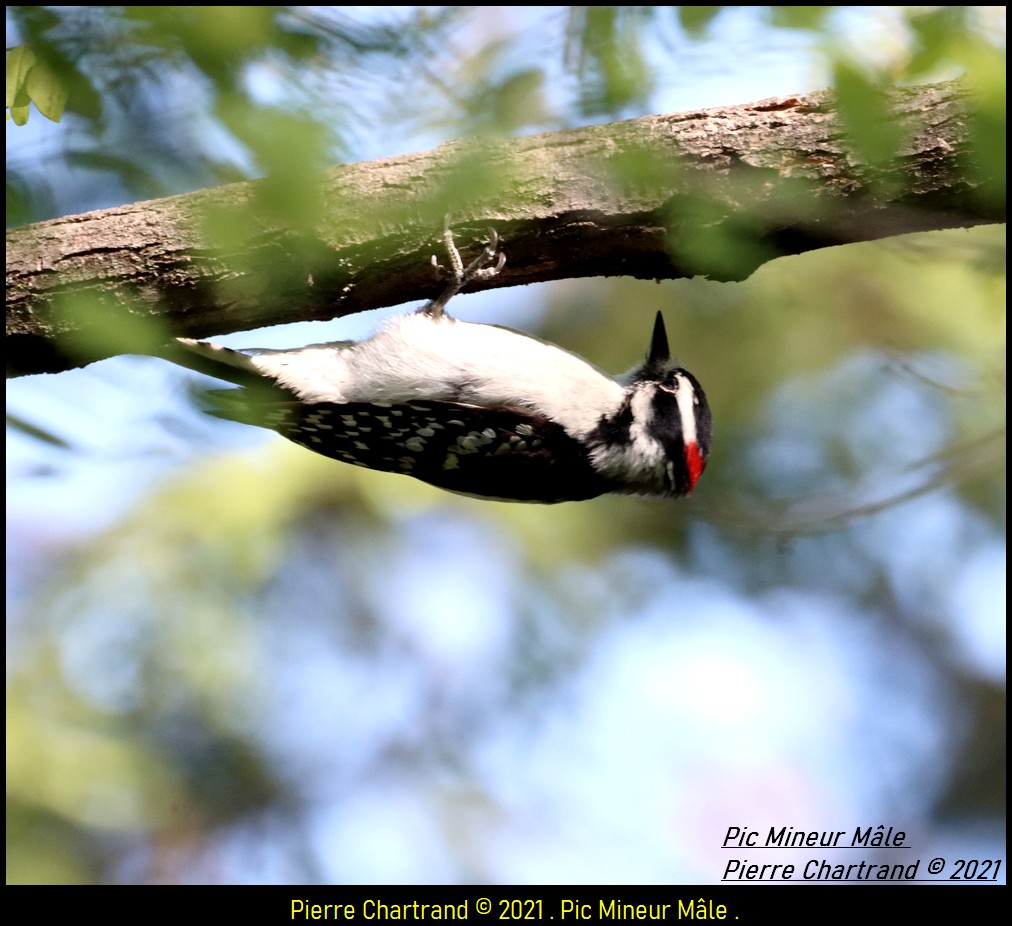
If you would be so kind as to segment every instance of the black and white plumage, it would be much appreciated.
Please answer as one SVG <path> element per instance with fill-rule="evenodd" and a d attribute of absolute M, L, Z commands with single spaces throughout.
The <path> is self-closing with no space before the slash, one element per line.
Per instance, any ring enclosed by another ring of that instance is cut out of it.
<path fill-rule="evenodd" d="M 473 263 L 465 269 L 447 230 L 450 282 L 442 294 L 418 312 L 390 319 L 368 340 L 314 345 L 298 349 L 237 351 L 200 341 L 178 339 L 179 345 L 203 371 L 247 387 L 210 393 L 217 416 L 272 429 L 306 448 L 341 461 L 378 470 L 410 475 L 443 489 L 493 499 L 550 503 L 591 498 L 609 492 L 675 497 L 690 494 L 705 466 L 711 441 L 711 416 L 704 393 L 694 377 L 670 360 L 663 320 L 658 312 L 647 360 L 624 376 L 611 377 L 574 353 L 510 329 L 460 321 L 444 313 L 445 304 L 465 283 L 492 277 L 503 267 L 496 236 Z"/>

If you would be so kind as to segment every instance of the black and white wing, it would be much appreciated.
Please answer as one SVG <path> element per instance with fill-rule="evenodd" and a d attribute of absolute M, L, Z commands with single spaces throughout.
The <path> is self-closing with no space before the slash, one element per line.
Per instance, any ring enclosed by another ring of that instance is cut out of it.
<path fill-rule="evenodd" d="M 335 403 L 268 399 L 239 390 L 219 390 L 207 394 L 215 416 L 271 429 L 305 448 L 339 461 L 376 470 L 411 476 L 446 490 L 487 498 L 517 501 L 555 502 L 593 498 L 616 488 L 592 468 L 585 446 L 570 436 L 560 424 L 529 410 L 511 406 L 485 407 L 438 401 L 414 401 L 409 404 Z"/>

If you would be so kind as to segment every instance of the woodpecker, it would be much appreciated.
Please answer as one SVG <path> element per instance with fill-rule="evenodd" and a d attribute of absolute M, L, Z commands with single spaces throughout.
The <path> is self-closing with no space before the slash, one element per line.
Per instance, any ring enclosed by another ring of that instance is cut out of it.
<path fill-rule="evenodd" d="M 439 296 L 414 313 L 392 318 L 367 340 L 317 344 L 291 350 L 235 350 L 197 340 L 176 338 L 177 361 L 243 387 L 209 392 L 210 412 L 219 417 L 271 429 L 300 445 L 333 459 L 377 470 L 408 475 L 446 490 L 487 499 L 547 503 L 588 499 L 610 492 L 672 498 L 691 494 L 707 462 L 713 422 L 705 394 L 693 375 L 671 360 L 663 318 L 658 311 L 646 360 L 622 376 L 613 377 L 572 352 L 508 328 L 460 321 L 445 313 L 446 303 L 467 283 L 492 279 L 506 263 L 494 230 L 481 254 L 465 268 L 448 227 L 443 235 L 451 267 L 444 269 L 433 255 L 433 267 L 449 281 Z"/>

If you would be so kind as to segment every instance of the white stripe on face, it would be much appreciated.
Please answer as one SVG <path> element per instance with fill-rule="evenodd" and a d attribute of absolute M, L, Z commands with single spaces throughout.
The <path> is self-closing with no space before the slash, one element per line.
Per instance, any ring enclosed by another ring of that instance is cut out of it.
<path fill-rule="evenodd" d="M 682 421 L 683 440 L 686 445 L 697 443 L 697 439 L 694 389 L 690 381 L 680 373 L 676 373 L 677 387 L 677 402 Z"/>

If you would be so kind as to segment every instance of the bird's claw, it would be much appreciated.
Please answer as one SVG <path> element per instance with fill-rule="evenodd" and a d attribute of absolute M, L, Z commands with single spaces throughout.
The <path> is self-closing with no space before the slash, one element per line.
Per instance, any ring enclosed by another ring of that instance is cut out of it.
<path fill-rule="evenodd" d="M 506 262 L 505 252 L 498 251 L 499 237 L 495 229 L 489 228 L 489 242 L 482 251 L 466 268 L 455 244 L 452 232 L 447 224 L 444 228 L 444 242 L 446 247 L 450 266 L 446 267 L 441 264 L 436 255 L 432 255 L 430 262 L 438 280 L 449 279 L 449 283 L 443 293 L 424 307 L 422 311 L 427 314 L 437 316 L 442 315 L 448 301 L 465 286 L 473 281 L 484 282 L 492 279 L 500 273 Z"/>

